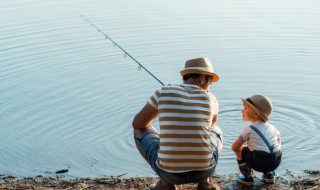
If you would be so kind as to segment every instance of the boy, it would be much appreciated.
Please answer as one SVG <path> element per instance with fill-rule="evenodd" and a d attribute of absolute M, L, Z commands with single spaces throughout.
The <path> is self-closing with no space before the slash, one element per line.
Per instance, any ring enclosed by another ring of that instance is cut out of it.
<path fill-rule="evenodd" d="M 267 183 L 274 183 L 275 169 L 280 165 L 282 153 L 281 152 L 281 144 L 280 133 L 273 125 L 268 122 L 272 109 L 272 103 L 269 98 L 261 94 L 256 94 L 246 99 L 241 99 L 243 103 L 244 107 L 242 111 L 242 117 L 243 121 L 251 122 L 251 125 L 245 127 L 238 138 L 232 143 L 232 150 L 235 152 L 240 172 L 237 178 L 238 182 L 245 185 L 253 185 L 253 179 L 251 169 L 261 172 L 263 172 L 263 181 Z M 243 146 L 246 141 L 247 147 Z"/>

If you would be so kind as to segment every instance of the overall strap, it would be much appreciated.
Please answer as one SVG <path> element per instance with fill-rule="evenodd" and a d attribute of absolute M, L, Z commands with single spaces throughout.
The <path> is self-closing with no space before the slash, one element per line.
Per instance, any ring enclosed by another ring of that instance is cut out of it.
<path fill-rule="evenodd" d="M 252 125 L 250 125 L 250 128 L 254 130 L 264 141 L 267 145 L 270 151 L 270 153 L 273 153 L 274 146 L 271 146 L 270 144 L 264 136 L 257 128 Z"/>

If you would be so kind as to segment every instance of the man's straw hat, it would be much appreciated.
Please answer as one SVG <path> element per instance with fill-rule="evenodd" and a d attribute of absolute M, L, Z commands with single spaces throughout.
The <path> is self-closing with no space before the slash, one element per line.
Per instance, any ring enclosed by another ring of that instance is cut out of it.
<path fill-rule="evenodd" d="M 212 64 L 210 60 L 208 58 L 205 57 L 201 58 L 193 59 L 186 61 L 185 65 L 185 69 L 180 72 L 182 76 L 183 76 L 187 74 L 202 74 L 212 76 L 212 82 L 216 82 L 219 80 L 219 76 L 218 75 L 214 73 Z"/>
<path fill-rule="evenodd" d="M 258 113 L 262 120 L 266 122 L 268 119 L 272 111 L 272 104 L 271 99 L 261 94 L 256 94 L 246 99 L 241 98 L 242 102 L 245 104 L 249 105 L 254 111 Z"/>

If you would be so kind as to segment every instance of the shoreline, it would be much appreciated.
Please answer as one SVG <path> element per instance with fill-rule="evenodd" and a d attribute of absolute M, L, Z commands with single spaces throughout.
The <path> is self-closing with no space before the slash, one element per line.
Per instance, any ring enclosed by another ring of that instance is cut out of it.
<path fill-rule="evenodd" d="M 45 176 L 39 175 L 35 177 L 29 177 L 19 178 L 12 176 L 0 175 L 0 190 L 9 189 L 59 189 L 90 189 L 107 190 L 112 189 L 119 190 L 126 189 L 135 190 L 148 189 L 149 185 L 155 183 L 159 177 L 136 177 L 124 178 L 123 175 L 113 177 L 93 178 L 88 177 L 86 178 L 67 178 L 62 175 L 50 176 Z M 264 184 L 259 177 L 255 176 L 254 177 L 255 182 L 253 187 L 249 187 L 251 189 L 266 189 L 270 190 L 295 189 L 320 189 L 320 170 L 305 170 L 303 176 L 294 176 L 289 171 L 288 175 L 276 176 L 276 183 L 271 185 Z M 236 181 L 236 174 L 220 175 L 215 174 L 211 177 L 213 182 L 218 185 L 221 189 L 229 190 L 234 189 L 245 189 L 249 188 L 239 185 Z M 187 190 L 196 189 L 196 184 L 186 184 L 182 185 L 176 185 L 178 190 Z"/>

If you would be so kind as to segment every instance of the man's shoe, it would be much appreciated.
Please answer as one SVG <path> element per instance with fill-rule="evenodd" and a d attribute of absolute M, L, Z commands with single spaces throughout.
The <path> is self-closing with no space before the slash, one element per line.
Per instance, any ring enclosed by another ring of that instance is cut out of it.
<path fill-rule="evenodd" d="M 159 179 L 156 184 L 153 184 L 149 186 L 149 190 L 174 190 L 176 189 L 174 184 L 172 184 L 168 183 L 161 179 Z"/>
<path fill-rule="evenodd" d="M 275 172 L 273 171 L 269 171 L 271 172 L 267 172 L 263 173 L 262 180 L 266 183 L 272 184 L 275 183 Z"/>
<path fill-rule="evenodd" d="M 197 190 L 220 190 L 220 187 L 217 185 L 212 183 L 211 178 L 207 178 L 206 180 L 199 182 L 197 186 Z"/>

